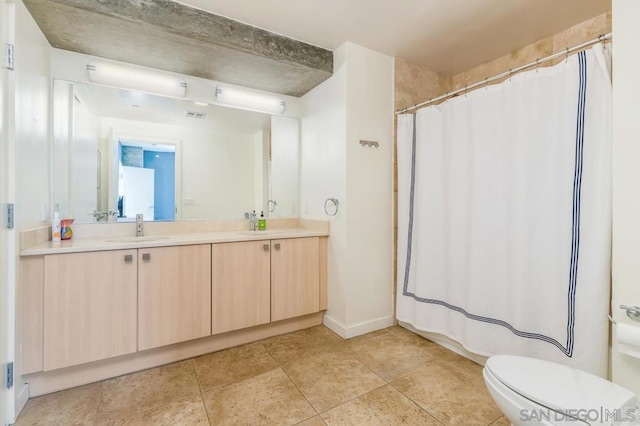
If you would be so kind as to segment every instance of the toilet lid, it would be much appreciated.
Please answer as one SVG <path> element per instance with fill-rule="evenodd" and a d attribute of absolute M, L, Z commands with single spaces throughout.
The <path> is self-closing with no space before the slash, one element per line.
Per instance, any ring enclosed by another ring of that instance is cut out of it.
<path fill-rule="evenodd" d="M 541 405 L 557 411 L 589 409 L 618 409 L 628 407 L 631 403 L 635 407 L 636 395 L 626 389 L 594 375 L 559 364 L 537 359 L 518 356 L 504 355 L 499 355 L 490 358 L 486 363 L 485 368 L 497 379 L 510 389 L 531 400 Z"/>

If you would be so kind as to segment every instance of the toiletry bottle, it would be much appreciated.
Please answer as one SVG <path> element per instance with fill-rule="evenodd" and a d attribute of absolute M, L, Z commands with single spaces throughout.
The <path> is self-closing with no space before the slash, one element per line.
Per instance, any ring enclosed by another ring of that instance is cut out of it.
<path fill-rule="evenodd" d="M 258 230 L 262 230 L 260 231 L 266 230 L 266 220 L 264 216 L 264 212 L 262 210 L 260 217 L 258 221 Z"/>
<path fill-rule="evenodd" d="M 56 211 L 53 215 L 52 224 L 52 240 L 53 242 L 57 242 L 61 241 L 61 221 L 59 215 L 60 214 Z"/>

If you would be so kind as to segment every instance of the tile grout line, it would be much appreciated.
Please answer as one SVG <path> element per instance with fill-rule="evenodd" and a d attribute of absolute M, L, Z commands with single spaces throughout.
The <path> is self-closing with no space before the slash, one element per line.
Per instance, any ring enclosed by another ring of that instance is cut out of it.
<path fill-rule="evenodd" d="M 289 376 L 279 363 L 274 359 L 274 360 L 300 393 L 314 410 L 324 423 L 324 419 L 320 415 L 340 406 L 377 390 L 390 384 L 386 380 L 370 368 L 354 355 L 356 354 L 353 351 L 347 343 L 348 339 L 343 339 L 343 342 L 350 356 L 351 356 L 364 367 L 377 377 L 383 380 L 384 384 L 373 389 L 363 394 L 354 397 L 337 405 L 320 412 L 308 400 L 302 391 L 298 387 L 295 383 Z M 273 357 L 265 346 L 265 350 Z M 310 355 L 308 356 L 312 357 L 315 355 Z M 372 339 L 380 337 L 378 336 Z"/>
<path fill-rule="evenodd" d="M 392 386 L 393 388 L 406 398 L 412 403 L 419 409 L 424 412 L 431 418 L 441 425 L 445 424 L 427 410 L 420 406 L 418 403 L 398 389 Z"/>
<path fill-rule="evenodd" d="M 246 380 L 265 374 L 274 370 L 278 368 L 279 366 L 275 360 L 262 344 L 260 344 L 276 365 L 273 369 L 259 373 L 254 374 L 240 379 L 235 379 L 230 382 L 206 388 L 203 392 L 207 392 L 225 387 L 226 386 L 239 383 Z M 200 376 L 198 375 L 198 371 L 195 367 L 195 359 L 207 356 L 226 351 L 236 349 L 237 347 L 225 349 L 224 350 L 210 353 L 191 358 L 194 364 L 195 375 L 200 387 Z M 244 344 L 240 346 L 245 346 Z"/>
<path fill-rule="evenodd" d="M 311 403 L 304 394 L 298 387 L 295 383 L 282 367 L 282 366 L 279 365 L 278 367 L 285 375 L 290 382 L 296 389 L 315 413 L 315 415 L 302 420 L 301 422 L 304 421 L 308 420 L 320 414 L 316 408 Z"/>
<path fill-rule="evenodd" d="M 363 394 L 354 397 L 350 399 L 340 403 L 337 405 L 329 408 L 319 413 L 318 413 L 321 417 L 321 414 L 325 414 L 330 411 L 337 408 L 349 403 L 355 400 L 365 396 L 381 389 L 386 386 L 390 386 L 388 385 L 390 384 L 386 383 L 385 384 L 366 392 Z"/>
<path fill-rule="evenodd" d="M 426 413 L 438 423 L 442 425 L 446 424 L 438 418 L 427 410 L 423 408 L 412 398 L 401 391 L 395 387 L 393 387 L 395 390 L 408 399 L 420 409 Z"/>
<path fill-rule="evenodd" d="M 210 425 L 212 424 L 210 419 L 209 414 L 204 398 L 198 375 L 195 367 L 194 358 L 191 359 L 191 364 L 194 374 L 198 388 L 199 393 L 201 400 L 202 405 L 204 409 L 208 424 Z"/>
<path fill-rule="evenodd" d="M 298 387 L 295 383 L 282 367 L 275 359 L 273 356 L 264 345 L 262 345 L 266 351 L 276 364 L 279 369 L 284 373 L 287 378 L 293 385 L 299 393 L 305 400 L 314 411 L 317 417 L 320 413 L 316 409 L 310 402 L 304 394 Z M 307 420 L 312 418 L 316 416 L 312 416 L 299 422 L 300 423 Z"/>
<path fill-rule="evenodd" d="M 98 403 L 96 407 L 95 417 L 93 421 L 94 426 L 97 422 L 99 413 L 100 413 L 100 409 L 102 405 L 102 401 L 105 387 L 106 383 L 109 379 L 101 381 L 101 388 L 100 395 Z"/>

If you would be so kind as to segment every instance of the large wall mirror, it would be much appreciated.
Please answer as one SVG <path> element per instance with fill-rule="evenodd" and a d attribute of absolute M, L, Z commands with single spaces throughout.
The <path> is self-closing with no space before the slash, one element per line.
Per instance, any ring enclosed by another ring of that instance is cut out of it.
<path fill-rule="evenodd" d="M 242 219 L 245 212 L 255 210 L 259 216 L 262 210 L 266 217 L 297 217 L 299 213 L 298 198 L 298 148 L 299 126 L 298 119 L 241 110 L 84 83 L 71 82 L 55 79 L 53 86 L 53 204 L 62 217 L 70 217 L 81 223 L 135 220 L 136 214 L 143 214 L 145 220 L 209 220 Z"/>

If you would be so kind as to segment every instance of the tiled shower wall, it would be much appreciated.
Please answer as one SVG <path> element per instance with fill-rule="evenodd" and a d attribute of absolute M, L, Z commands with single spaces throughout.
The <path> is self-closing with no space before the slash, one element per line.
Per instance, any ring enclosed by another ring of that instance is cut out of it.
<path fill-rule="evenodd" d="M 557 33 L 479 66 L 452 76 L 445 75 L 419 65 L 413 64 L 399 58 L 395 58 L 394 83 L 394 101 L 396 110 L 410 106 L 477 82 L 536 60 L 596 38 L 601 35 L 612 31 L 612 17 L 610 11 Z M 394 295 L 397 283 L 397 167 L 396 142 L 397 132 L 394 132 L 394 278 Z"/>

